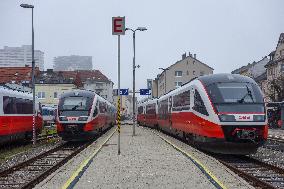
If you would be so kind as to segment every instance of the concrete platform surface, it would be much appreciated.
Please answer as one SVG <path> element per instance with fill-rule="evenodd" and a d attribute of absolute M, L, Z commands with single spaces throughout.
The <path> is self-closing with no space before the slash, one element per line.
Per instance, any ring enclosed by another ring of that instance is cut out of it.
<path fill-rule="evenodd" d="M 74 186 L 74 188 L 82 188 L 86 189 L 91 188 L 163 188 L 188 188 L 205 189 L 216 188 L 194 163 L 188 158 L 180 152 L 175 149 L 155 134 L 156 131 L 147 128 L 139 127 L 136 128 L 136 137 L 132 136 L 132 125 L 123 125 L 121 136 L 121 154 L 117 155 L 117 133 L 115 133 L 94 158 L 89 166 Z M 227 188 L 252 188 L 251 186 L 214 159 L 183 143 L 171 137 L 167 137 L 176 145 L 182 147 L 187 153 L 192 154 L 200 160 L 215 176 Z M 61 188 L 66 181 L 78 167 L 81 161 L 88 158 L 87 154 L 91 154 L 97 148 L 100 141 L 97 141 L 97 144 L 95 144 L 66 165 L 37 186 L 36 188 Z"/>

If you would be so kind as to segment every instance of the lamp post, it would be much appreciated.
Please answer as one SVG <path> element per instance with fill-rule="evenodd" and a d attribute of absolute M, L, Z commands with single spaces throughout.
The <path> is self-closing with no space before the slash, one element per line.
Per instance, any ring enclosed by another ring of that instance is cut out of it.
<path fill-rule="evenodd" d="M 166 93 L 166 71 L 170 69 L 168 68 L 158 68 L 164 71 L 165 73 L 165 95 Z"/>
<path fill-rule="evenodd" d="M 32 83 L 33 99 L 33 127 L 32 125 L 33 129 L 33 145 L 37 144 L 36 143 L 36 136 L 35 119 L 35 112 L 36 114 L 35 109 L 35 68 L 34 51 L 34 35 L 33 18 L 33 11 L 34 7 L 33 5 L 25 4 L 24 4 L 19 5 L 23 8 L 31 8 L 32 10 Z"/>
<path fill-rule="evenodd" d="M 125 29 L 126 31 L 129 30 L 133 32 L 133 50 L 134 54 L 133 59 L 133 136 L 135 136 L 135 125 L 136 117 L 135 113 L 136 115 L 135 108 L 135 71 L 136 67 L 135 62 L 135 32 L 138 31 L 145 31 L 148 29 L 145 27 L 139 27 L 134 30 L 130 28 L 127 28 Z"/>

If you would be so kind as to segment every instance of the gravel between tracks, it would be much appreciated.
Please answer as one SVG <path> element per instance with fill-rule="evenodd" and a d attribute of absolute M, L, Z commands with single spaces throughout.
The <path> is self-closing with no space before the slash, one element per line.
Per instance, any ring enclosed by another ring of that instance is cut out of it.
<path fill-rule="evenodd" d="M 59 141 L 42 144 L 42 143 L 31 148 L 26 151 L 14 155 L 10 158 L 9 158 L 4 162 L 0 164 L 0 171 L 2 171 L 16 165 L 34 157 L 38 155 L 56 147 L 62 144 L 63 142 L 64 141 L 60 140 Z"/>
<path fill-rule="evenodd" d="M 137 136 L 132 137 L 132 130 L 131 126 L 126 125 L 122 126 L 121 143 L 121 155 L 117 156 L 117 135 L 115 134 L 107 143 L 108 145 L 104 146 L 74 188 L 203 188 L 215 188 L 206 177 L 190 160 L 154 134 L 152 130 L 145 128 L 137 127 L 136 132 Z M 252 188 L 249 184 L 211 157 L 209 157 L 201 152 L 173 138 L 166 136 L 166 137 L 184 150 L 193 155 L 200 161 L 222 182 L 229 188 Z M 108 135 L 109 131 L 89 147 L 67 163 L 67 165 L 58 170 L 44 181 L 35 188 L 60 188 L 78 167 L 78 165 L 90 155 Z"/>

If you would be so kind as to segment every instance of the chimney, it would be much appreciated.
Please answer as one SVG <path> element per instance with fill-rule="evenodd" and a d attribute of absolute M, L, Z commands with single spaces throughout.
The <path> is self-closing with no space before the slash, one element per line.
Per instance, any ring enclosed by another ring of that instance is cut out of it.
<path fill-rule="evenodd" d="M 191 57 L 192 57 L 192 55 L 189 51 L 188 55 Z"/>
<path fill-rule="evenodd" d="M 27 64 L 25 64 L 25 67 L 29 67 L 29 65 Z"/>
<path fill-rule="evenodd" d="M 183 54 L 182 55 L 182 60 L 186 58 L 186 53 L 185 53 Z"/>
<path fill-rule="evenodd" d="M 53 73 L 53 69 L 47 69 L 47 73 L 50 73 L 48 74 Z"/>
<path fill-rule="evenodd" d="M 194 54 L 194 59 L 196 59 L 196 54 Z"/>

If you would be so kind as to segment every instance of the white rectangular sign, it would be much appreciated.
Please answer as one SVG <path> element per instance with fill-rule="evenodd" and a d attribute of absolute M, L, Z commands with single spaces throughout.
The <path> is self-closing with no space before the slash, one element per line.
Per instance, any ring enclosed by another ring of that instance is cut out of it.
<path fill-rule="evenodd" d="M 125 17 L 112 17 L 112 35 L 125 35 Z"/>

